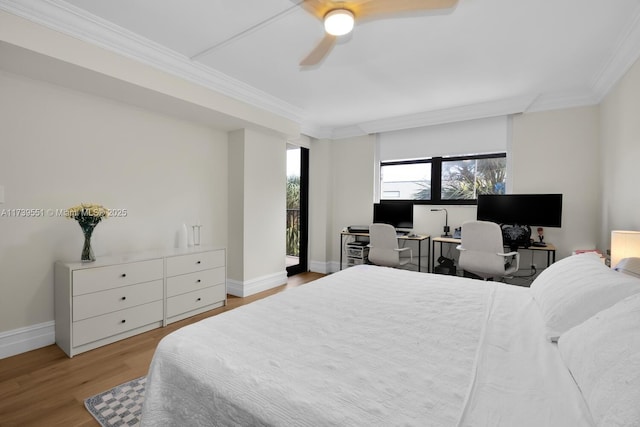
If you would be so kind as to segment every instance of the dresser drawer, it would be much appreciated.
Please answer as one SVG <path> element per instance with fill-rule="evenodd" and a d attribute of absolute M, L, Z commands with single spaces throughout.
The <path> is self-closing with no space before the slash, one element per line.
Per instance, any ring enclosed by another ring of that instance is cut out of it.
<path fill-rule="evenodd" d="M 191 273 L 167 278 L 167 297 L 170 297 L 200 289 L 216 285 L 225 283 L 225 267 L 218 267 L 218 268 Z"/>
<path fill-rule="evenodd" d="M 79 346 L 144 326 L 163 319 L 163 301 L 162 300 L 110 313 L 76 322 L 73 322 L 73 346 Z"/>
<path fill-rule="evenodd" d="M 226 286 L 223 284 L 172 297 L 167 299 L 167 317 L 171 317 L 185 313 L 209 305 L 223 301 L 226 299 Z"/>
<path fill-rule="evenodd" d="M 136 306 L 163 299 L 163 280 L 155 280 L 155 281 L 137 284 L 73 297 L 73 321 L 77 321 Z"/>
<path fill-rule="evenodd" d="M 225 250 L 217 250 L 215 251 L 206 252 L 170 257 L 166 259 L 166 274 L 168 277 L 219 267 L 223 267 L 225 264 Z"/>
<path fill-rule="evenodd" d="M 73 271 L 73 286 L 72 295 L 75 296 L 129 285 L 161 279 L 163 278 L 163 259 L 154 259 L 152 260 L 85 269 L 77 270 Z"/>

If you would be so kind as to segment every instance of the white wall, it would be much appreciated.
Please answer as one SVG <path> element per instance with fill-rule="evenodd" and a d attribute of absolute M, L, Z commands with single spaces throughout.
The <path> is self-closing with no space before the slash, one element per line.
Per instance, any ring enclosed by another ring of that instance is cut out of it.
<path fill-rule="evenodd" d="M 234 295 L 247 296 L 286 283 L 286 268 L 285 264 L 286 244 L 286 139 L 273 134 L 244 129 L 229 133 L 229 223 L 228 292 Z"/>
<path fill-rule="evenodd" d="M 229 183 L 228 204 L 228 230 L 227 263 L 227 277 L 242 282 L 244 275 L 244 237 L 245 233 L 244 224 L 245 219 L 244 214 L 245 209 L 244 202 L 244 157 L 245 147 L 244 140 L 245 131 L 242 129 L 229 133 L 228 160 L 228 179 Z"/>
<path fill-rule="evenodd" d="M 97 226 L 93 240 L 96 257 L 121 252 L 174 247 L 177 233 L 182 222 L 189 224 L 199 216 L 202 223 L 202 244 L 227 246 L 227 135 L 209 128 L 102 98 L 0 71 L 0 183 L 5 189 L 5 203 L 0 205 L 0 211 L 23 208 L 48 209 L 64 209 L 83 202 L 95 202 L 113 209 L 127 209 L 127 217 L 109 218 Z M 26 218 L 5 216 L 0 217 L 0 332 L 53 321 L 53 265 L 56 260 L 79 260 L 82 245 L 82 232 L 74 221 L 59 217 Z"/>
<path fill-rule="evenodd" d="M 545 241 L 552 243 L 558 248 L 558 258 L 569 256 L 575 249 L 587 249 L 600 248 L 599 235 L 601 192 L 600 193 L 601 165 L 599 151 L 599 106 L 586 107 L 525 114 L 514 117 L 512 144 L 510 153 L 512 164 L 512 175 L 511 179 L 514 193 L 563 193 L 563 207 L 562 228 L 545 228 Z"/>
<path fill-rule="evenodd" d="M 245 260 L 244 281 L 266 276 L 284 274 L 279 284 L 286 283 L 285 261 L 286 247 L 286 140 L 282 137 L 246 130 L 245 135 L 245 226 L 244 230 Z"/>
<path fill-rule="evenodd" d="M 601 189 L 603 197 L 602 208 L 603 219 L 600 231 L 600 238 L 605 248 L 609 248 L 611 230 L 619 229 L 626 230 L 640 230 L 640 194 L 639 190 L 640 176 L 640 99 L 640 61 L 633 66 L 608 95 L 601 105 L 601 152 L 603 168 L 602 172 Z"/>
<path fill-rule="evenodd" d="M 331 271 L 329 265 L 331 258 L 332 237 L 333 223 L 332 213 L 333 209 L 331 160 L 331 148 L 334 143 L 328 140 L 311 140 L 309 148 L 309 228 L 309 269 L 316 272 L 327 273 Z"/>
<path fill-rule="evenodd" d="M 331 264 L 329 268 L 332 272 L 337 270 L 340 253 L 340 245 L 339 232 L 348 225 L 369 224 L 372 220 L 374 161 L 376 142 L 375 136 L 362 136 L 329 143 L 331 152 L 326 167 L 328 171 L 330 182 L 332 206 L 331 219 L 327 227 L 327 243 L 330 248 Z"/>

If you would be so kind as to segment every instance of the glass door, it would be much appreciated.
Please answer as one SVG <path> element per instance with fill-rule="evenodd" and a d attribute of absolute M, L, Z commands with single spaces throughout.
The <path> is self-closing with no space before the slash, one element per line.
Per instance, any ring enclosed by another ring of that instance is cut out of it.
<path fill-rule="evenodd" d="M 287 174 L 286 191 L 287 195 L 286 218 L 286 265 L 288 276 L 308 271 L 307 249 L 308 243 L 308 177 L 309 149 L 288 145 L 287 150 Z"/>

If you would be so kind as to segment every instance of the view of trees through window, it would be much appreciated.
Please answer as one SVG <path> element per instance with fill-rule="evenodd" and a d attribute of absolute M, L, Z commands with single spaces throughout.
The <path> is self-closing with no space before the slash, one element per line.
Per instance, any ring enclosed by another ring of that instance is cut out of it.
<path fill-rule="evenodd" d="M 464 160 L 442 161 L 441 188 L 441 200 L 460 199 L 477 199 L 478 194 L 504 194 L 505 190 L 506 168 L 506 158 L 474 159 Z"/>
<path fill-rule="evenodd" d="M 383 162 L 380 169 L 381 181 L 381 200 L 414 200 L 426 203 L 474 203 L 479 194 L 504 194 L 506 187 L 506 154 L 502 153 L 497 154 L 460 156 L 447 158 L 439 157 L 411 161 Z"/>
<path fill-rule="evenodd" d="M 300 230 L 299 222 L 300 214 L 300 176 L 292 175 L 287 177 L 286 195 L 287 197 L 287 212 L 286 235 L 286 254 L 292 256 L 299 256 Z"/>
<path fill-rule="evenodd" d="M 300 239 L 300 192 L 301 188 L 300 175 L 300 149 L 291 149 L 287 151 L 287 171 L 286 194 L 286 256 L 299 257 Z"/>

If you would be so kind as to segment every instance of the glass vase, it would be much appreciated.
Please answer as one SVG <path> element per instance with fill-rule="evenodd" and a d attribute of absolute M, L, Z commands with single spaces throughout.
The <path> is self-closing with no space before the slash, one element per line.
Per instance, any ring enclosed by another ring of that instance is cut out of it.
<path fill-rule="evenodd" d="M 82 250 L 81 259 L 82 262 L 92 262 L 96 260 L 91 245 L 91 237 L 95 226 L 89 226 L 87 225 L 82 228 L 84 236 L 84 242 Z"/>

